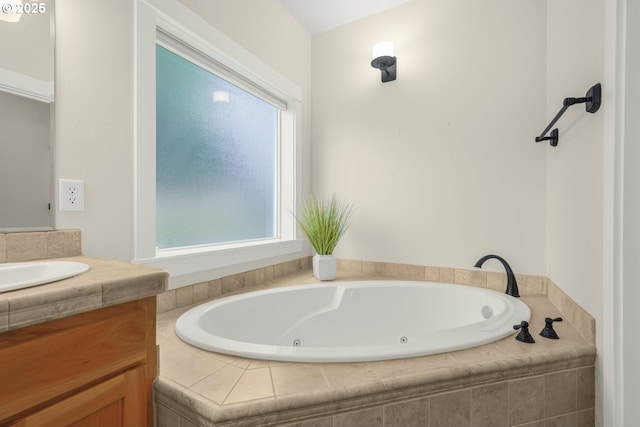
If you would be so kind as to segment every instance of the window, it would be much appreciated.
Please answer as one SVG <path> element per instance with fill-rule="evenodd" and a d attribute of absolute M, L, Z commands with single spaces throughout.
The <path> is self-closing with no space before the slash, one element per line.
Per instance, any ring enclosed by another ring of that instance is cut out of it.
<path fill-rule="evenodd" d="M 180 55 L 158 44 L 156 52 L 156 236 L 158 249 L 162 249 L 272 238 L 277 237 L 277 191 L 279 128 L 279 108 L 267 101 L 242 89 L 206 68 L 190 61 L 188 48 L 182 47 Z"/>
<path fill-rule="evenodd" d="M 134 262 L 164 269 L 170 272 L 170 287 L 175 288 L 300 257 L 305 254 L 301 239 L 296 236 L 295 205 L 301 191 L 301 89 L 179 3 L 149 0 L 136 2 L 135 157 L 136 170 L 135 195 Z"/>

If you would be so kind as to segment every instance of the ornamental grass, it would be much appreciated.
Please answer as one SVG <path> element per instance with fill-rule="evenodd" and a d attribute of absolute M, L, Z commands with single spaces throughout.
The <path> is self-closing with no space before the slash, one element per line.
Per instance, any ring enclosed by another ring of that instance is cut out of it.
<path fill-rule="evenodd" d="M 334 194 L 330 197 L 326 198 L 318 198 L 312 195 L 306 199 L 299 207 L 296 219 L 313 247 L 318 255 L 325 255 L 332 254 L 335 248 L 349 226 L 353 210 L 353 205 Z"/>

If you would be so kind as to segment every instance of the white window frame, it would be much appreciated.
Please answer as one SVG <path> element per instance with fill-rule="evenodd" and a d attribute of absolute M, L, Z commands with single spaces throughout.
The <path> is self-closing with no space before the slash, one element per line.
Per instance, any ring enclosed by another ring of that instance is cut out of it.
<path fill-rule="evenodd" d="M 299 182 L 301 182 L 300 163 L 301 123 L 301 89 L 278 73 L 176 0 L 137 0 L 135 11 L 135 130 L 135 170 L 134 257 L 133 262 L 162 268 L 170 272 L 170 288 L 176 288 L 297 258 L 304 255 L 302 241 L 297 236 L 297 227 L 293 213 L 300 194 Z M 155 173 L 156 143 L 155 53 L 158 30 L 169 34 L 287 102 L 288 108 L 280 113 L 280 133 L 278 193 L 278 234 L 276 238 L 256 241 L 159 251 L 156 247 L 156 177 Z"/>

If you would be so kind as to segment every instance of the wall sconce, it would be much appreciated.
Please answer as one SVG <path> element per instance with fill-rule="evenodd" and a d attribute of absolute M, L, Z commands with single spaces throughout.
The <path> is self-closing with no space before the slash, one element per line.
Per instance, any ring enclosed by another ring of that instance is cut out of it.
<path fill-rule="evenodd" d="M 3 21 L 13 23 L 19 22 L 22 13 L 18 13 L 20 8 L 22 8 L 23 4 L 22 0 L 0 0 L 0 21 Z"/>
<path fill-rule="evenodd" d="M 388 42 L 383 42 L 373 45 L 373 59 L 371 62 L 371 66 L 381 70 L 381 79 L 382 83 L 396 80 L 396 58 L 394 55 L 394 47 L 392 43 Z"/>

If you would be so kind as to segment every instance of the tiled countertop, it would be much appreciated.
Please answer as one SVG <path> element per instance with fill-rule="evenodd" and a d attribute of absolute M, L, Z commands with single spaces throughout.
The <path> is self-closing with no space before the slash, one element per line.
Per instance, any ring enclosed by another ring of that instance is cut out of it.
<path fill-rule="evenodd" d="M 166 290 L 168 276 L 166 272 L 148 267 L 115 261 L 77 256 L 65 258 L 58 258 L 54 260 L 75 261 L 82 262 L 90 265 L 90 270 L 77 276 L 51 283 L 8 292 L 0 293 L 0 333 L 80 313 L 98 309 L 155 295 Z"/>
<path fill-rule="evenodd" d="M 182 407 L 201 425 L 233 423 L 260 424 L 260 419 L 271 422 L 333 411 L 426 392 L 451 389 L 594 365 L 596 349 L 567 321 L 554 325 L 561 340 L 549 340 L 539 337 L 534 345 L 520 343 L 512 336 L 493 343 L 462 351 L 405 359 L 356 363 L 300 363 L 254 360 L 203 351 L 182 342 L 174 333 L 174 325 L 177 318 L 190 307 L 186 307 L 158 315 L 157 339 L 160 346 L 160 375 L 155 385 L 157 402 L 166 402 L 168 407 Z M 524 295 L 522 299 L 532 310 L 531 331 L 535 337 L 544 325 L 544 318 L 563 315 L 544 295 Z M 270 281 L 255 289 L 316 282 L 309 271 Z M 337 280 L 386 279 L 384 277 L 352 273 Z"/>

